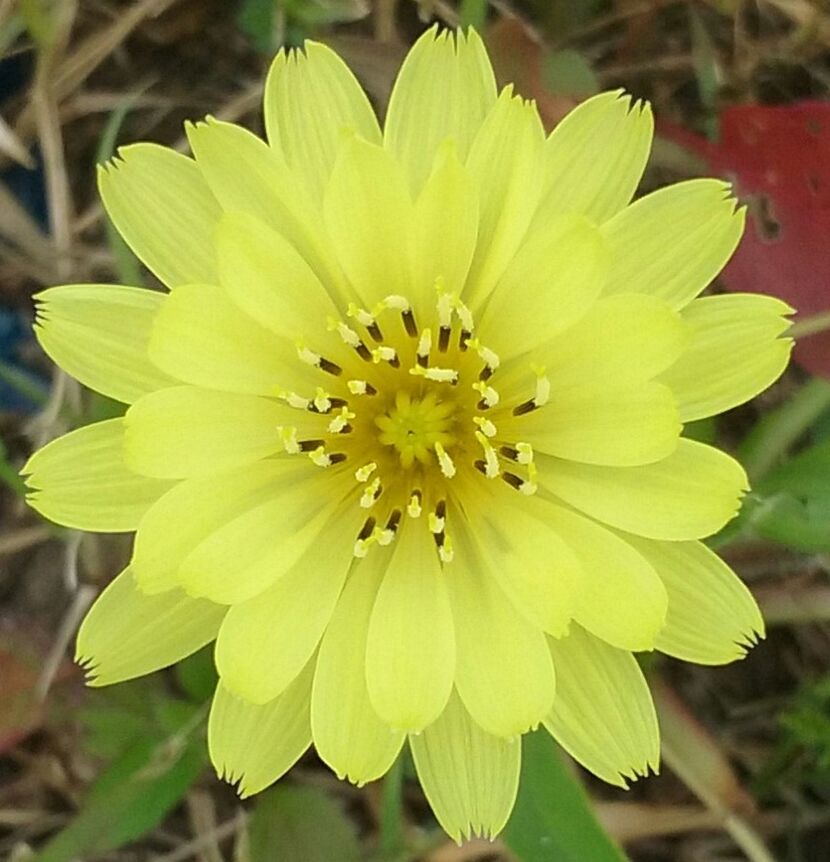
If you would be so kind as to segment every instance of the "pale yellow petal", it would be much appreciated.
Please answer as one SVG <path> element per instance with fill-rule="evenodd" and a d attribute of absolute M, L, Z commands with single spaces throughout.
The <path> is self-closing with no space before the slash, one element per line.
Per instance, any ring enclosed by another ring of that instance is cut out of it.
<path fill-rule="evenodd" d="M 714 415 L 746 402 L 777 380 L 786 368 L 793 345 L 792 339 L 779 337 L 791 326 L 785 315 L 794 313 L 791 308 L 776 298 L 758 294 L 731 294 L 705 297 L 692 301 L 683 311 L 681 315 L 691 331 L 691 341 L 676 363 L 660 377 L 671 388 L 677 398 L 681 419 L 686 422 Z"/>
<path fill-rule="evenodd" d="M 572 386 L 580 388 L 601 382 L 608 386 L 639 384 L 655 376 L 675 362 L 688 342 L 687 326 L 662 300 L 644 295 L 626 294 L 600 299 L 572 326 L 563 332 L 545 349 L 537 353 L 551 382 L 551 391 L 560 391 Z"/>
<path fill-rule="evenodd" d="M 441 826 L 457 842 L 477 835 L 493 839 L 506 824 L 516 799 L 521 761 L 521 742 L 519 738 L 505 739 L 486 734 L 470 717 L 457 694 L 453 693 L 442 715 L 421 733 L 410 737 L 410 746 L 421 786 Z"/>
<path fill-rule="evenodd" d="M 121 402 L 130 403 L 147 393 L 171 384 L 171 378 L 155 367 L 149 359 L 147 348 L 153 321 L 165 298 L 164 294 L 138 288 L 99 284 L 78 284 L 50 288 L 35 295 L 36 307 L 35 334 L 43 349 L 54 362 L 86 386 Z"/>
<path fill-rule="evenodd" d="M 253 462 L 281 451 L 284 444 L 279 432 L 279 426 L 290 425 L 293 410 L 286 405 L 272 400 L 242 394 L 221 392 L 189 386 L 177 386 L 152 393 L 138 400 L 125 415 L 126 433 L 124 447 L 124 458 L 130 469 L 147 476 L 163 478 L 185 478 L 216 473 Z"/>
<path fill-rule="evenodd" d="M 457 648 L 455 686 L 466 708 L 476 723 L 487 732 L 502 737 L 515 737 L 536 727 L 552 706 L 555 686 L 554 672 L 543 632 L 517 612 L 505 594 L 487 571 L 479 551 L 471 544 L 474 540 L 464 529 L 454 532 L 455 557 L 445 576 L 451 603 Z"/>
<path fill-rule="evenodd" d="M 547 521 L 551 529 L 568 542 L 584 573 L 573 616 L 575 620 L 596 636 L 621 649 L 649 650 L 654 648 L 658 634 L 665 622 L 667 610 L 667 594 L 664 585 L 648 561 L 625 541 L 607 529 L 571 511 L 552 504 L 546 504 Z"/>
<path fill-rule="evenodd" d="M 222 217 L 217 232 L 218 265 L 220 282 L 234 302 L 253 319 L 279 335 L 295 341 L 305 335 L 323 336 L 328 318 L 337 315 L 337 310 L 323 285 L 305 260 L 288 241 L 257 218 L 245 213 L 230 213 Z"/>
<path fill-rule="evenodd" d="M 283 776 L 297 761 L 309 747 L 311 740 L 309 706 L 314 664 L 313 658 L 280 696 L 264 704 L 254 704 L 236 697 L 219 682 L 213 699 L 208 724 L 208 747 L 211 760 L 220 778 L 238 786 L 240 795 L 244 798 L 259 792 Z"/>
<path fill-rule="evenodd" d="M 482 40 L 475 31 L 461 32 L 440 31 L 434 27 L 422 35 L 410 50 L 399 72 L 391 94 L 384 129 L 384 143 L 406 168 L 412 193 L 416 194 L 429 176 L 434 156 L 440 145 L 450 136 L 457 142 L 459 157 L 465 159 L 474 138 L 496 98 L 496 83 Z"/>
<path fill-rule="evenodd" d="M 117 229 L 135 253 L 159 279 L 171 288 L 186 283 L 215 280 L 215 254 L 213 244 L 213 231 L 221 210 L 193 160 L 168 148 L 149 143 L 139 143 L 119 148 L 117 157 L 98 168 L 98 188 L 106 210 Z"/>
<path fill-rule="evenodd" d="M 413 302 L 416 308 L 434 307 L 436 282 L 439 278 L 447 291 L 460 294 L 464 285 L 475 249 L 478 232 L 478 193 L 468 173 L 459 161 L 456 141 L 446 141 L 438 151 L 434 168 L 415 204 L 412 231 Z"/>
<path fill-rule="evenodd" d="M 396 729 L 417 732 L 436 719 L 445 706 L 450 693 L 455 672 L 456 652 L 453 621 L 444 572 L 441 568 L 432 538 L 420 523 L 405 521 L 392 547 L 391 559 L 374 604 L 369 625 L 366 654 L 366 679 L 371 702 L 380 718 Z"/>
<path fill-rule="evenodd" d="M 271 66 L 265 83 L 264 106 L 265 122 L 269 144 L 283 154 L 289 166 L 315 200 L 319 201 L 332 170 L 344 132 L 356 133 L 372 143 L 381 143 L 381 133 L 373 110 L 362 88 L 346 65 L 334 51 L 322 44 L 308 40 L 304 44 L 304 51 L 279 51 Z"/>
<path fill-rule="evenodd" d="M 204 122 L 186 125 L 187 135 L 198 165 L 212 191 L 225 211 L 248 212 L 276 231 L 295 247 L 335 298 L 343 285 L 343 276 L 329 248 L 329 243 L 320 224 L 319 206 L 312 204 L 298 179 L 290 170 L 281 152 L 270 147 L 262 140 L 242 127 L 208 117 Z"/>
<path fill-rule="evenodd" d="M 698 542 L 661 542 L 632 538 L 632 544 L 654 567 L 667 589 L 669 600 L 666 624 L 659 634 L 656 643 L 657 650 L 687 661 L 709 665 L 725 664 L 744 657 L 749 649 L 764 635 L 764 623 L 757 605 L 743 581 L 710 549 Z"/>
<path fill-rule="evenodd" d="M 64 526 L 96 532 L 126 532 L 134 530 L 149 507 L 171 487 L 171 483 L 138 475 L 126 467 L 124 459 L 124 419 L 117 418 L 85 426 L 52 441 L 32 455 L 21 471 L 31 492 L 27 496 L 27 502 L 42 515 Z"/>
<path fill-rule="evenodd" d="M 596 222 L 603 223 L 628 204 L 637 188 L 648 158 L 653 134 L 653 118 L 649 105 L 638 102 L 631 104 L 631 97 L 619 90 L 600 94 L 585 101 L 564 118 L 556 127 L 546 142 L 544 157 L 544 192 L 534 224 L 541 228 L 550 218 L 566 213 L 584 214 Z"/>
<path fill-rule="evenodd" d="M 265 703 L 282 693 L 297 675 L 314 652 L 331 618 L 353 558 L 352 549 L 357 531 L 350 518 L 341 515 L 330 522 L 295 565 L 277 579 L 273 586 L 251 600 L 232 606 L 223 623 L 216 642 L 216 663 L 224 685 L 232 692 L 254 703 Z M 352 501 L 350 508 L 357 508 Z"/>
<path fill-rule="evenodd" d="M 631 466 L 652 463 L 670 455 L 677 446 L 682 427 L 672 391 L 665 385 L 649 381 L 634 385 L 608 387 L 601 380 L 591 387 L 553 389 L 549 400 L 543 407 L 520 416 L 510 416 L 498 422 L 499 433 L 506 438 L 529 442 L 536 451 L 571 460 L 598 465 Z"/>
<path fill-rule="evenodd" d="M 629 292 L 649 294 L 663 299 L 674 309 L 682 308 L 708 285 L 728 261 L 740 240 L 744 225 L 744 209 L 737 209 L 729 184 L 716 179 L 694 179 L 663 188 L 636 201 L 602 225 L 602 232 L 611 250 L 613 274 L 606 287 L 605 293 Z"/>
<path fill-rule="evenodd" d="M 632 467 L 606 467 L 577 463 L 544 456 L 538 458 L 540 484 L 564 500 L 592 517 L 631 533 L 655 539 L 672 540 L 698 539 L 714 534 L 736 515 L 748 483 L 745 472 L 738 462 L 718 449 L 682 437 L 677 448 L 669 457 L 652 464 Z"/>
<path fill-rule="evenodd" d="M 520 355 L 548 342 L 579 319 L 591 306 L 599 295 L 607 279 L 609 258 L 606 246 L 597 228 L 583 217 L 563 217 L 552 222 L 522 246 L 501 277 L 482 318 L 480 328 L 483 342 L 504 360 Z"/>
<path fill-rule="evenodd" d="M 631 653 L 615 648 L 575 626 L 570 636 L 560 640 L 548 639 L 557 673 L 558 688 L 552 711 L 545 723 L 546 728 L 567 751 L 588 770 L 609 783 L 623 787 L 640 776 L 645 776 L 650 768 L 656 773 L 659 768 L 659 729 L 652 699 L 645 678 Z"/>
<path fill-rule="evenodd" d="M 475 534 L 481 546 L 481 562 L 519 612 L 535 627 L 559 637 L 566 633 L 581 589 L 584 575 L 576 556 L 567 543 L 548 524 L 548 503 L 537 498 L 522 498 L 517 501 L 515 490 L 500 482 L 489 485 L 486 494 L 479 492 L 475 506 L 471 505 L 469 515 L 475 526 Z"/>
<path fill-rule="evenodd" d="M 226 609 L 201 599 L 192 599 L 179 590 L 155 596 L 146 595 L 138 587 L 129 567 L 116 577 L 97 599 L 83 621 L 77 637 L 76 660 L 86 667 L 90 685 L 103 686 L 140 676 L 171 665 L 194 652 L 214 639 Z"/>
<path fill-rule="evenodd" d="M 179 581 L 189 593 L 227 604 L 246 602 L 264 591 L 311 555 L 326 550 L 317 546 L 333 543 L 332 553 L 343 551 L 348 556 L 365 517 L 355 498 L 345 499 L 347 493 L 354 490 L 354 478 L 349 470 L 341 470 L 335 475 L 295 456 L 294 470 L 286 470 L 281 486 L 269 498 L 216 528 L 194 547 L 182 561 L 177 574 Z M 339 549 L 330 537 L 332 517 L 337 519 L 337 535 L 345 536 Z M 273 602 L 279 604 L 282 592 L 275 588 Z M 289 584 L 301 575 L 295 573 Z"/>
<path fill-rule="evenodd" d="M 154 504 L 142 519 L 137 531 L 131 567 L 141 588 L 150 594 L 178 587 L 177 574 L 181 563 L 194 548 L 215 531 L 245 512 L 279 495 L 285 484 L 285 480 L 295 478 L 297 469 L 306 465 L 296 463 L 292 458 L 255 464 L 214 477 L 191 479 L 177 484 Z"/>
<path fill-rule="evenodd" d="M 379 778 L 387 772 L 398 755 L 405 735 L 381 721 L 371 704 L 366 683 L 366 644 L 370 615 L 387 563 L 386 555 L 373 551 L 354 567 L 321 642 L 312 691 L 311 723 L 315 748 L 319 756 L 341 779 L 345 778 L 359 786 Z"/>
<path fill-rule="evenodd" d="M 535 104 L 512 95 L 512 88 L 504 89 L 486 117 L 473 142 L 466 167 L 478 189 L 480 208 L 480 219 L 477 245 L 464 294 L 464 300 L 475 311 L 487 298 L 521 244 L 537 206 L 541 189 L 540 176 L 544 132 Z"/>
<path fill-rule="evenodd" d="M 410 285 L 409 238 L 413 208 L 403 170 L 386 149 L 352 136 L 343 142 L 325 194 L 323 211 L 327 230 L 338 258 L 352 286 L 366 306 L 371 309 L 378 301 L 390 294 L 408 295 Z"/>
<path fill-rule="evenodd" d="M 293 390 L 303 388 L 313 396 L 315 385 L 319 384 L 319 373 L 298 360 L 295 346 L 266 329 L 242 311 L 220 287 L 208 285 L 186 285 L 167 297 L 154 322 L 148 352 L 153 362 L 164 371 L 184 382 L 203 387 L 257 395 L 276 396 L 284 389 Z"/>

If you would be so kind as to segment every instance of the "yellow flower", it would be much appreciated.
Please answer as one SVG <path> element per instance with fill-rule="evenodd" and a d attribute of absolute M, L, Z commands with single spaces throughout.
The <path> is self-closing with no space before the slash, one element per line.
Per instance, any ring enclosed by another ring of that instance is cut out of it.
<path fill-rule="evenodd" d="M 764 630 L 754 599 L 729 568 L 700 542 L 734 517 L 748 482 L 740 465 L 722 451 L 681 436 L 682 423 L 716 414 L 754 396 L 781 374 L 789 353 L 785 304 L 759 294 L 696 298 L 728 260 L 740 237 L 744 218 L 723 182 L 705 179 L 679 183 L 631 203 L 653 137 L 651 111 L 617 90 L 578 106 L 546 139 L 535 105 L 497 87 L 479 36 L 429 31 L 411 50 L 396 81 L 383 131 L 356 80 L 335 53 L 316 42 L 275 59 L 264 88 L 267 144 L 242 128 L 210 118 L 187 128 L 194 159 L 151 144 L 127 146 L 100 173 L 100 192 L 109 215 L 134 252 L 171 292 L 107 285 L 56 286 L 38 295 L 37 334 L 48 355 L 81 382 L 130 406 L 125 416 L 76 430 L 44 447 L 26 466 L 32 506 L 60 524 L 96 532 L 137 531 L 131 564 L 98 599 L 78 635 L 78 656 L 99 686 L 167 666 L 213 640 L 220 681 L 208 723 L 210 752 L 218 771 L 251 795 L 283 775 L 311 744 L 336 773 L 360 784 L 383 776 L 408 740 L 422 785 L 439 821 L 452 836 L 497 834 L 509 817 L 520 771 L 520 735 L 541 723 L 588 770 L 618 786 L 658 765 L 658 732 L 652 701 L 632 651 L 656 650 L 694 662 L 719 665 L 740 657 Z"/>

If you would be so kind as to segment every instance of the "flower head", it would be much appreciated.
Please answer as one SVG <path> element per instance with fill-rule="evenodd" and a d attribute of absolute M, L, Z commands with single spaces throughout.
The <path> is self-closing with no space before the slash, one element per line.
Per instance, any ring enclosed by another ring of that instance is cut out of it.
<path fill-rule="evenodd" d="M 220 681 L 209 720 L 210 751 L 219 772 L 250 795 L 283 775 L 311 744 L 336 773 L 360 784 L 383 776 L 408 738 L 423 788 L 444 828 L 454 836 L 498 833 L 510 814 L 518 782 L 521 733 L 542 724 L 589 770 L 618 785 L 658 767 L 658 731 L 649 691 L 631 651 L 656 649 L 685 660 L 718 665 L 740 657 L 764 630 L 755 602 L 734 573 L 700 542 L 734 517 L 747 484 L 742 467 L 721 451 L 682 436 L 683 424 L 745 402 L 780 375 L 789 353 L 785 304 L 759 295 L 699 296 L 728 259 L 742 234 L 743 216 L 724 183 L 708 179 L 678 183 L 631 203 L 653 136 L 650 109 L 618 91 L 591 98 L 545 137 L 535 106 L 505 89 L 499 94 L 479 36 L 431 31 L 416 43 L 398 75 L 383 130 L 355 79 L 334 52 L 319 44 L 277 55 L 264 90 L 267 144 L 238 126 L 210 119 L 187 127 L 194 159 L 148 143 L 129 146 L 99 172 L 100 192 L 110 217 L 131 247 L 170 292 L 106 285 L 62 285 L 38 295 L 37 333 L 47 353 L 79 381 L 130 405 L 125 416 L 75 430 L 36 453 L 26 467 L 32 506 L 57 522 L 88 531 L 137 531 L 132 561 L 92 607 L 78 638 L 78 656 L 99 686 L 169 665 L 213 640 Z"/>

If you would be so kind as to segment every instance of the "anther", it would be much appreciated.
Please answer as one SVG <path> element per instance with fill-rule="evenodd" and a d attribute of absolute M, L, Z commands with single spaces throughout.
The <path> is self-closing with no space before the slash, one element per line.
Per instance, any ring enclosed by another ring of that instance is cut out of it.
<path fill-rule="evenodd" d="M 299 395 L 293 392 L 286 392 L 282 396 L 290 407 L 303 410 L 308 410 L 311 404 L 310 400 Z"/>
<path fill-rule="evenodd" d="M 471 336 L 474 325 L 473 315 L 466 305 L 457 296 L 453 296 L 453 304 L 454 308 L 461 324 L 461 328 L 468 333 L 468 338 Z"/>
<path fill-rule="evenodd" d="M 438 518 L 444 519 L 446 515 L 446 501 L 442 499 L 438 501 L 435 511 Z"/>
<path fill-rule="evenodd" d="M 420 517 L 422 510 L 422 493 L 418 488 L 412 491 L 407 507 L 407 513 L 409 517 L 414 518 Z"/>
<path fill-rule="evenodd" d="M 367 328 L 367 331 L 374 341 L 379 342 L 383 341 L 383 335 L 376 321 L 370 324 Z"/>
<path fill-rule="evenodd" d="M 450 293 L 442 292 L 443 287 L 439 278 L 439 283 L 435 286 L 439 292 L 437 303 L 437 310 L 440 327 L 450 330 L 451 326 L 453 302 L 453 297 Z"/>
<path fill-rule="evenodd" d="M 459 348 L 461 352 L 466 352 L 472 333 L 468 330 L 462 329 L 459 335 Z"/>
<path fill-rule="evenodd" d="M 372 361 L 372 353 L 361 340 L 357 345 L 355 345 L 355 349 L 358 355 L 365 361 Z"/>
<path fill-rule="evenodd" d="M 374 363 L 378 365 L 381 361 L 385 361 L 394 367 L 399 367 L 400 363 L 395 349 L 387 345 L 383 345 L 371 351 L 371 358 Z"/>
<path fill-rule="evenodd" d="M 509 446 L 503 446 L 499 448 L 499 453 L 504 457 L 510 460 L 517 461 L 519 453 L 517 449 Z"/>
<path fill-rule="evenodd" d="M 524 482 L 520 477 L 510 472 L 502 472 L 501 477 L 505 482 L 516 490 L 520 490 Z"/>
<path fill-rule="evenodd" d="M 324 446 L 324 441 L 317 439 L 311 439 L 299 441 L 299 451 L 304 453 L 311 452 Z"/>
<path fill-rule="evenodd" d="M 401 312 L 401 317 L 405 330 L 410 337 L 414 338 L 418 336 L 418 330 L 415 318 L 412 309 L 409 308 Z"/>
<path fill-rule="evenodd" d="M 359 336 L 355 330 L 351 329 L 348 325 L 341 321 L 332 320 L 329 327 L 336 330 L 344 342 L 349 346 L 356 348 L 362 343 Z"/>
<path fill-rule="evenodd" d="M 371 384 L 364 380 L 355 379 L 347 381 L 347 387 L 353 395 L 367 395 L 372 396 L 376 394 L 377 390 Z"/>
<path fill-rule="evenodd" d="M 534 454 L 531 444 L 523 442 L 516 443 L 516 459 L 520 464 L 529 465 L 533 463 Z"/>
<path fill-rule="evenodd" d="M 328 456 L 330 465 L 341 463 L 347 460 L 347 454 L 338 452 L 339 453 L 333 453 Z"/>
<path fill-rule="evenodd" d="M 535 395 L 533 400 L 536 407 L 540 407 L 544 405 L 548 402 L 550 395 L 550 382 L 545 373 L 545 368 L 542 366 L 534 366 L 534 370 L 537 376 Z"/>
<path fill-rule="evenodd" d="M 496 450 L 489 442 L 484 434 L 480 431 L 476 431 L 475 436 L 484 451 L 485 459 L 485 476 L 488 478 L 494 478 L 498 476 L 500 472 Z"/>
<path fill-rule="evenodd" d="M 536 481 L 537 475 L 537 469 L 535 464 L 531 462 L 527 465 L 528 479 L 523 482 L 519 489 L 521 493 L 529 496 L 535 494 L 538 489 L 538 486 Z"/>
<path fill-rule="evenodd" d="M 499 397 L 498 393 L 492 386 L 488 386 L 483 380 L 472 384 L 472 388 L 480 393 L 482 397 L 478 404 L 478 409 L 485 409 L 495 407 L 499 402 Z"/>
<path fill-rule="evenodd" d="M 400 509 L 394 509 L 390 515 L 385 528 L 388 530 L 396 531 L 402 519 L 402 513 Z"/>
<path fill-rule="evenodd" d="M 329 422 L 327 429 L 331 434 L 344 433 L 348 433 L 352 430 L 352 426 L 348 422 L 349 419 L 355 418 L 355 414 L 345 406 L 340 409 L 340 413 Z"/>
<path fill-rule="evenodd" d="M 373 517 L 368 517 L 360 531 L 357 538 L 359 540 L 365 541 L 372 533 L 376 525 L 376 519 Z"/>
<path fill-rule="evenodd" d="M 446 563 L 451 563 L 454 557 L 454 553 L 450 537 L 449 535 L 445 535 L 442 542 L 438 547 L 438 552 L 441 562 Z"/>
<path fill-rule="evenodd" d="M 369 312 L 359 307 L 353 303 L 350 303 L 347 312 L 348 316 L 357 320 L 367 331 L 376 342 L 381 342 L 383 338 L 382 333 L 373 315 Z"/>
<path fill-rule="evenodd" d="M 432 345 L 431 329 L 425 328 L 421 334 L 416 351 L 416 360 L 419 366 L 423 367 L 427 367 Z"/>
<path fill-rule="evenodd" d="M 379 306 L 380 308 L 397 310 L 403 312 L 410 310 L 410 303 L 404 296 L 397 294 L 389 294 L 381 302 Z"/>
<path fill-rule="evenodd" d="M 332 463 L 329 455 L 325 451 L 324 445 L 320 445 L 318 448 L 308 453 L 308 456 L 314 465 L 321 467 L 327 467 Z"/>
<path fill-rule="evenodd" d="M 277 432 L 283 444 L 284 450 L 289 454 L 298 454 L 300 451 L 300 445 L 297 439 L 297 428 L 293 426 L 277 426 Z"/>
<path fill-rule="evenodd" d="M 321 356 L 320 358 L 319 365 L 320 369 L 325 372 L 334 376 L 338 376 L 342 374 L 342 368 L 335 363 Z"/>
<path fill-rule="evenodd" d="M 451 330 L 449 326 L 441 326 L 439 329 L 438 350 L 443 353 L 447 351 L 450 342 Z"/>
<path fill-rule="evenodd" d="M 327 413 L 332 409 L 334 405 L 328 394 L 322 388 L 318 387 L 313 402 L 314 411 L 321 413 Z"/>
<path fill-rule="evenodd" d="M 395 537 L 400 522 L 402 517 L 402 513 L 399 509 L 395 509 L 391 513 L 384 529 L 378 534 L 378 544 L 385 546 L 391 544 Z"/>
<path fill-rule="evenodd" d="M 297 350 L 298 356 L 301 361 L 313 367 L 320 367 L 321 361 L 321 356 L 302 344 L 297 344 Z"/>
<path fill-rule="evenodd" d="M 515 416 L 525 415 L 535 410 L 537 406 L 533 398 L 520 404 L 513 408 L 512 413 Z"/>
<path fill-rule="evenodd" d="M 409 373 L 415 376 L 419 376 L 432 381 L 449 383 L 453 385 L 458 384 L 459 373 L 454 369 L 435 367 L 425 367 L 419 364 L 410 369 Z"/>
<path fill-rule="evenodd" d="M 456 468 L 452 459 L 446 451 L 444 447 L 440 442 L 436 442 L 434 446 L 442 474 L 449 479 L 453 478 L 456 473 Z"/>
<path fill-rule="evenodd" d="M 497 433 L 497 427 L 492 421 L 484 417 L 475 416 L 473 418 L 473 422 L 481 431 L 486 437 L 491 438 L 495 437 Z"/>
<path fill-rule="evenodd" d="M 356 470 L 354 475 L 356 480 L 362 483 L 367 481 L 371 475 L 377 468 L 377 462 L 369 462 Z"/>
<path fill-rule="evenodd" d="M 382 486 L 379 477 L 376 477 L 366 488 L 363 493 L 360 500 L 360 506 L 363 508 L 369 508 L 375 503 L 382 493 Z"/>
<path fill-rule="evenodd" d="M 370 516 L 365 522 L 355 542 L 353 549 L 353 555 L 358 558 L 365 558 L 372 542 L 377 540 L 375 529 L 376 520 Z"/>

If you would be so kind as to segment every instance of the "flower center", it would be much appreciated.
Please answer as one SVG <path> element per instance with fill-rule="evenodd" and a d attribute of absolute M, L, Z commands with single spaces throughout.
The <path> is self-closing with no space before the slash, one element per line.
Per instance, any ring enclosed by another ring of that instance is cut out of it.
<path fill-rule="evenodd" d="M 455 406 L 452 401 L 442 400 L 436 392 L 430 390 L 422 397 L 415 397 L 406 390 L 398 390 L 395 396 L 394 407 L 374 418 L 374 422 L 380 431 L 379 440 L 383 445 L 394 447 L 399 454 L 401 465 L 407 470 L 417 461 L 424 466 L 434 462 L 441 452 L 452 446 L 455 441 L 452 431 Z"/>
<path fill-rule="evenodd" d="M 533 367 L 530 391 L 526 387 L 529 374 L 510 372 L 501 392 L 498 356 L 478 339 L 472 314 L 458 297 L 439 288 L 436 303 L 432 308 L 415 308 L 406 297 L 391 294 L 369 311 L 351 304 L 344 318 L 328 320 L 328 332 L 334 335 L 321 354 L 298 342 L 298 358 L 322 372 L 313 398 L 280 389 L 279 397 L 298 410 L 298 422 L 280 429 L 287 454 L 305 454 L 316 466 L 349 472 L 357 486 L 356 503 L 368 513 L 354 544 L 354 556 L 364 557 L 373 544 L 391 544 L 404 518 L 420 519 L 433 536 L 440 560 L 446 564 L 454 558 L 448 524 L 460 509 L 456 505 L 472 481 L 501 479 L 523 495 L 537 491 L 533 448 L 515 439 L 516 419 L 545 405 L 550 389 L 543 369 Z"/>

